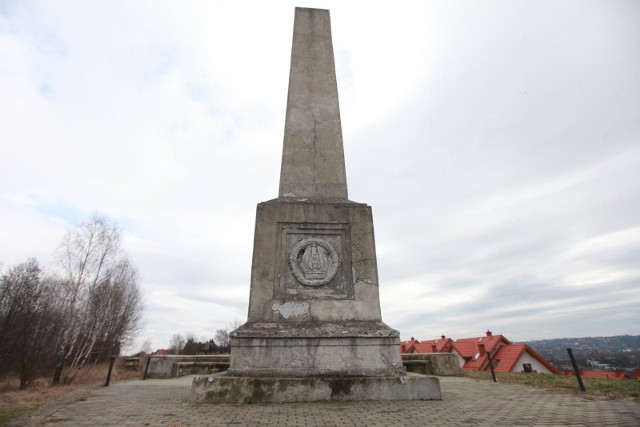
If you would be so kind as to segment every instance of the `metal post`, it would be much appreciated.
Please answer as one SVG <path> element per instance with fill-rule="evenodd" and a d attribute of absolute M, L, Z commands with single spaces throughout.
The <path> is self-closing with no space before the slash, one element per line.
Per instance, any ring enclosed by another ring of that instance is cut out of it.
<path fill-rule="evenodd" d="M 149 366 L 151 358 L 151 356 L 147 356 L 147 358 L 144 371 L 142 380 L 146 380 L 147 373 Z"/>
<path fill-rule="evenodd" d="M 581 391 L 585 393 L 585 387 L 581 378 L 577 364 L 575 359 L 572 353 L 572 349 L 567 347 L 567 351 L 569 355 L 573 368 L 575 374 Z"/>
<path fill-rule="evenodd" d="M 106 387 L 108 387 L 110 382 L 110 379 L 112 372 L 113 365 L 115 360 L 116 356 L 111 356 L 111 358 L 108 370 L 106 381 L 104 385 Z"/>
<path fill-rule="evenodd" d="M 493 364 L 491 354 L 492 353 L 488 352 L 487 353 L 489 364 L 490 369 L 492 376 L 494 382 L 497 382 Z"/>

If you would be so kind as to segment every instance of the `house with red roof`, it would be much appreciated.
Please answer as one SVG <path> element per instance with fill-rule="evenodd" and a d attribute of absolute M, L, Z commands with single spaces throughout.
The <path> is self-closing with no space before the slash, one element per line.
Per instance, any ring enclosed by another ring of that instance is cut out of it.
<path fill-rule="evenodd" d="M 500 347 L 492 359 L 494 364 L 494 370 L 501 372 L 533 372 L 551 374 L 559 374 L 559 370 L 531 347 L 526 344 L 511 344 L 511 345 Z"/>
<path fill-rule="evenodd" d="M 405 354 L 418 353 L 440 353 L 445 352 L 450 353 L 452 348 L 453 340 L 443 335 L 442 335 L 440 339 L 421 341 L 415 340 L 412 336 L 411 340 L 401 342 L 401 353 Z"/>
<path fill-rule="evenodd" d="M 514 344 L 502 335 L 493 335 L 491 331 L 487 331 L 485 336 L 453 340 L 443 335 L 440 340 L 432 340 L 419 342 L 414 339 L 401 343 L 401 353 L 423 353 L 446 352 L 451 353 L 457 356 L 462 369 L 468 371 L 490 371 L 488 354 L 490 352 L 495 372 L 532 372 L 552 374 L 559 374 L 558 370 L 540 354 L 526 344 Z"/>
<path fill-rule="evenodd" d="M 501 348 L 513 344 L 507 339 L 501 335 L 494 336 L 491 331 L 487 331 L 486 336 L 480 337 L 458 339 L 453 344 L 453 351 L 458 356 L 462 370 L 473 371 L 480 371 L 488 369 L 488 360 L 487 351 L 493 355 Z M 494 367 L 496 367 L 494 355 Z"/>

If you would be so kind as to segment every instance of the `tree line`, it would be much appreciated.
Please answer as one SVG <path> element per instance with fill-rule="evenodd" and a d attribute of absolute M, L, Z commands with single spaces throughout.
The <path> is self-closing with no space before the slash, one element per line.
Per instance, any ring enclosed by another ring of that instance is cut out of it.
<path fill-rule="evenodd" d="M 33 379 L 40 376 L 50 376 L 52 385 L 71 383 L 81 367 L 87 363 L 98 363 L 118 354 L 123 343 L 134 335 L 140 324 L 143 306 L 138 272 L 122 248 L 122 236 L 119 228 L 98 214 L 67 233 L 56 253 L 60 267 L 54 271 L 45 271 L 34 257 L 5 270 L 0 279 L 0 375 L 19 374 L 21 390 L 26 388 Z"/>
<path fill-rule="evenodd" d="M 188 333 L 184 335 L 180 334 L 175 334 L 171 337 L 168 352 L 172 354 L 193 355 L 207 353 L 229 353 L 230 349 L 230 345 L 229 336 L 230 332 L 240 327 L 243 322 L 237 318 L 232 321 L 227 323 L 224 328 L 217 329 L 213 338 L 201 341 L 196 339 L 192 333 Z"/>

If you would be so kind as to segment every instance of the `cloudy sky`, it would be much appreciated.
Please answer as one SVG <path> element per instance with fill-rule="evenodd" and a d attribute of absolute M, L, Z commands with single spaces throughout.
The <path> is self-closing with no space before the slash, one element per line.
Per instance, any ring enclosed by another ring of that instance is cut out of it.
<path fill-rule="evenodd" d="M 66 230 L 98 211 L 120 225 L 126 237 L 126 248 L 141 272 L 146 321 L 139 340 L 150 339 L 155 347 L 167 347 L 174 332 L 209 338 L 229 321 L 246 318 L 256 203 L 277 197 L 294 11 L 295 5 L 331 9 L 350 199 L 373 206 L 383 318 L 406 338 L 479 336 L 488 328 L 513 340 L 596 335 L 640 334 L 640 24 L 640 1 L 587 1 L 315 2 L 79 1 L 0 1 L 0 263 L 5 269 L 34 255 L 48 268 L 56 267 L 53 254 Z"/>

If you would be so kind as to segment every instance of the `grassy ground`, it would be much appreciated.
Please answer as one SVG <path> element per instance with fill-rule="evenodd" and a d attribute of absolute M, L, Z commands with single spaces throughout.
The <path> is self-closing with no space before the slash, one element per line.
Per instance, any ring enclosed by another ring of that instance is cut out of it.
<path fill-rule="evenodd" d="M 83 387 L 100 385 L 104 384 L 109 364 L 105 364 L 93 365 L 83 367 L 72 384 L 53 387 L 49 386 L 50 379 L 41 378 L 36 380 L 25 390 L 19 390 L 19 380 L 14 377 L 0 378 L 0 426 L 4 426 L 8 422 L 28 412 L 57 399 L 66 394 Z M 113 369 L 111 379 L 111 384 L 140 377 L 140 371 L 118 369 L 116 362 Z"/>
<path fill-rule="evenodd" d="M 546 389 L 557 392 L 582 394 L 579 388 L 577 380 L 574 376 L 548 375 L 542 374 L 508 373 L 502 373 L 498 372 L 496 375 L 498 382 L 509 383 L 518 383 Z M 583 395 L 592 396 L 605 397 L 613 399 L 626 398 L 634 398 L 640 400 L 640 380 L 595 379 L 582 378 L 586 391 Z M 481 380 L 492 380 L 491 372 L 464 372 L 465 377 Z"/>

